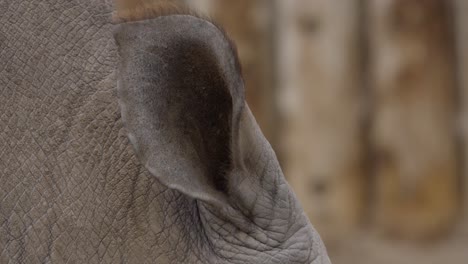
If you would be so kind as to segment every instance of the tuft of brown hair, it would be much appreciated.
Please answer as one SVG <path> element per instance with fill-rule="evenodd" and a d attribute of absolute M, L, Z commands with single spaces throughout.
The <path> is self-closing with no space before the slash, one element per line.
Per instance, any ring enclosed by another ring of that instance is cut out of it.
<path fill-rule="evenodd" d="M 174 2 L 161 0 L 116 0 L 116 11 L 114 14 L 113 19 L 115 23 L 119 23 L 144 20 L 155 18 L 162 16 L 173 15 L 177 14 L 186 15 L 192 15 L 196 17 L 201 17 L 185 6 Z"/>

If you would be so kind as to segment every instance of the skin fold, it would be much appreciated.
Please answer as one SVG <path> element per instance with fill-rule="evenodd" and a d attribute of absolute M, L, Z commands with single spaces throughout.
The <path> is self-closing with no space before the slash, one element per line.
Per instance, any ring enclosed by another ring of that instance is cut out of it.
<path fill-rule="evenodd" d="M 18 1 L 0 1 L 0 97 L 0 263 L 315 263 L 330 263 L 321 239 L 308 221 L 294 194 L 285 180 L 273 151 L 261 132 L 244 99 L 244 85 L 234 45 L 220 28 L 209 21 L 186 12 L 166 11 L 141 20 L 112 22 L 112 3 L 108 1 L 88 0 L 78 1 Z"/>

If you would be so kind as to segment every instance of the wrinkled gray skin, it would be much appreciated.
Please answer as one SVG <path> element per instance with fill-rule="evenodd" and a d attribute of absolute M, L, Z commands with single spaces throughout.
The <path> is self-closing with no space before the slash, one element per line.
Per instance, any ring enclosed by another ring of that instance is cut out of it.
<path fill-rule="evenodd" d="M 0 228 L 0 263 L 330 263 L 317 232 L 313 230 L 283 176 L 274 153 L 260 131 L 244 100 L 243 82 L 230 46 L 221 32 L 209 22 L 187 15 L 174 15 L 114 26 L 110 22 L 112 4 L 99 0 L 67 1 L 8 1 L 0 1 Z"/>

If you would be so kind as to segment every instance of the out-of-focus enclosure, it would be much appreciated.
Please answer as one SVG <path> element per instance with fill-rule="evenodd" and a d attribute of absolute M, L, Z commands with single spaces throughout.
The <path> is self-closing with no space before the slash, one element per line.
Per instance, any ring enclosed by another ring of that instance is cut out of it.
<path fill-rule="evenodd" d="M 406 264 L 468 264 L 468 172 L 465 167 L 468 157 L 468 0 L 186 0 L 189 5 L 212 17 L 225 27 L 237 44 L 245 78 L 248 102 L 265 134 L 277 152 L 288 180 L 295 190 L 312 222 L 326 243 L 334 264 Z"/>

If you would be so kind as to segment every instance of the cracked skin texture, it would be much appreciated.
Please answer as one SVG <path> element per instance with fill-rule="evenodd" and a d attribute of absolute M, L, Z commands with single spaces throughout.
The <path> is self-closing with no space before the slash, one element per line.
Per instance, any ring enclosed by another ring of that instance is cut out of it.
<path fill-rule="evenodd" d="M 18 1 L 0 1 L 0 140 L 0 263 L 317 263 L 329 263 L 323 244 L 308 222 L 282 175 L 273 152 L 259 130 L 247 106 L 222 113 L 239 118 L 228 122 L 229 129 L 240 138 L 237 148 L 229 145 L 223 136 L 211 138 L 203 134 L 190 134 L 198 159 L 209 176 L 188 171 L 189 180 L 203 182 L 189 189 L 184 181 L 173 183 L 172 179 L 150 174 L 151 169 L 160 169 L 157 164 L 148 164 L 137 158 L 139 147 L 132 145 L 128 138 L 129 131 L 141 131 L 137 125 L 123 124 L 117 96 L 116 81 L 127 78 L 118 73 L 119 55 L 112 33 L 114 26 L 110 23 L 112 6 L 110 1 L 87 0 L 79 1 Z M 230 156 L 239 156 L 237 161 L 207 163 L 211 158 L 222 156 L 223 148 L 209 152 L 205 146 L 224 142 Z M 221 93 L 225 101 L 243 105 L 243 100 L 229 97 L 229 93 Z M 208 115 L 203 112 L 186 122 L 194 125 Z M 214 126 L 226 124 L 214 118 Z"/>

